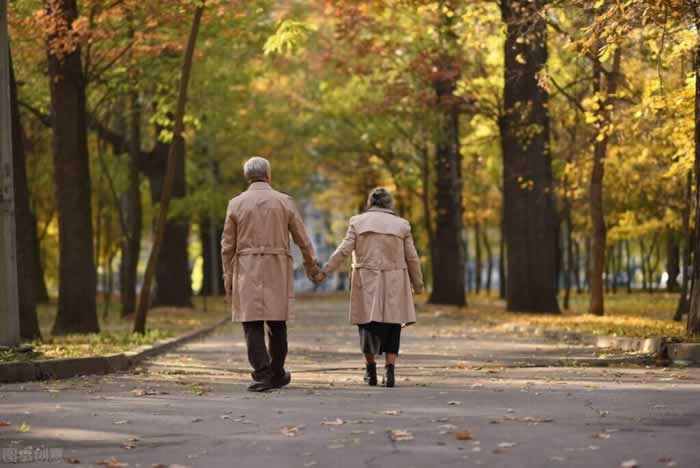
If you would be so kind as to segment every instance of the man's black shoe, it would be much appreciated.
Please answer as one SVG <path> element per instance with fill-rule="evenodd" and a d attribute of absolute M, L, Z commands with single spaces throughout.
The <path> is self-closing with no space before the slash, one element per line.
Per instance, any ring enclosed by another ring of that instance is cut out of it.
<path fill-rule="evenodd" d="M 366 364 L 366 370 L 364 378 L 365 383 L 371 386 L 376 386 L 378 382 L 377 374 L 376 369 L 376 363 L 371 364 Z"/>
<path fill-rule="evenodd" d="M 270 382 L 273 388 L 281 388 L 287 385 L 291 382 L 291 373 L 286 371 L 285 371 L 283 375 L 279 375 L 272 378 Z"/>
<path fill-rule="evenodd" d="M 393 365 L 386 365 L 383 380 L 383 386 L 390 388 L 395 386 L 395 366 Z"/>
<path fill-rule="evenodd" d="M 275 388 L 269 380 L 265 380 L 261 381 L 256 381 L 247 387 L 249 392 L 265 392 L 271 390 Z"/>

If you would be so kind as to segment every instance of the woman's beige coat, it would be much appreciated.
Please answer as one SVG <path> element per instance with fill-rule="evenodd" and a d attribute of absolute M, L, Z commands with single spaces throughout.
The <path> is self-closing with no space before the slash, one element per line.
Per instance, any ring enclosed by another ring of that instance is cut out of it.
<path fill-rule="evenodd" d="M 240 322 L 264 320 L 269 321 L 281 321 L 290 319 L 294 297 L 293 274 L 293 263 L 289 248 L 289 238 L 290 234 L 303 253 L 305 271 L 310 276 L 319 271 L 310 241 L 298 212 L 290 196 L 274 190 L 266 182 L 253 182 L 247 191 L 232 199 L 228 206 L 221 244 L 222 263 L 227 294 L 231 295 L 232 316 L 234 321 Z"/>
<path fill-rule="evenodd" d="M 387 209 L 371 208 L 366 212 L 351 218 L 349 227 L 345 238 L 330 258 L 323 270 L 328 274 L 338 269 L 342 261 L 353 253 L 353 258 L 351 286 L 350 319 L 353 324 L 361 324 L 373 321 L 378 322 L 407 324 L 414 323 L 416 319 L 412 290 L 416 293 L 422 293 L 424 288 L 420 262 L 411 233 L 410 223 Z"/>

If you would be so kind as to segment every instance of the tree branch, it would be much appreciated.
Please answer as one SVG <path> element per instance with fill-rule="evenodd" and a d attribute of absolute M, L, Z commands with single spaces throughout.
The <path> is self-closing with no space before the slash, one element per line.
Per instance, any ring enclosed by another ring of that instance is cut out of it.
<path fill-rule="evenodd" d="M 48 127 L 52 127 L 53 123 L 53 119 L 51 114 L 44 113 L 44 112 L 28 103 L 20 99 L 19 98 L 18 102 L 20 106 L 24 108 L 37 118 L 44 126 Z"/>

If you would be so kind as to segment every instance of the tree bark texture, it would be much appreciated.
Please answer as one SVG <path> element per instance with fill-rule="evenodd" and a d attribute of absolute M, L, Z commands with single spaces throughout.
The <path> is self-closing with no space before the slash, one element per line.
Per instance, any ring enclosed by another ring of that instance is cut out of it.
<path fill-rule="evenodd" d="M 503 161 L 504 214 L 507 255 L 507 309 L 513 311 L 544 313 L 558 313 L 557 292 L 557 218 L 553 201 L 553 181 L 549 143 L 550 125 L 547 107 L 549 95 L 539 83 L 539 76 L 547 62 L 546 24 L 540 13 L 545 1 L 503 0 L 501 4 L 502 18 L 506 26 L 505 59 L 504 113 L 499 121 Z"/>
<path fill-rule="evenodd" d="M 54 172 L 59 231 L 59 293 L 57 313 L 51 334 L 86 333 L 99 331 L 96 307 L 96 274 L 94 254 L 91 202 L 91 191 L 87 137 L 85 82 L 81 61 L 81 52 L 78 43 L 69 52 L 59 48 L 53 43 L 72 40 L 62 36 L 70 33 L 73 23 L 78 16 L 76 0 L 54 0 L 46 2 L 47 15 L 64 26 L 49 36 L 47 45 L 48 65 L 53 123 Z"/>
<path fill-rule="evenodd" d="M 39 293 L 36 289 L 35 279 L 41 272 L 34 271 L 39 263 L 39 256 L 38 245 L 33 242 L 36 229 L 35 220 L 31 210 L 29 189 L 27 179 L 25 146 L 17 95 L 17 87 L 12 60 L 10 53 L 10 110 L 11 114 L 15 218 L 16 246 L 17 251 L 16 257 L 18 280 L 18 290 L 20 333 L 21 338 L 31 340 L 41 338 L 40 330 L 36 312 Z"/>
<path fill-rule="evenodd" d="M 455 93 L 460 74 L 459 67 L 456 63 L 455 52 L 457 37 L 451 26 L 453 19 L 444 14 L 441 35 L 443 49 L 435 64 L 436 72 L 433 78 L 433 87 L 441 115 L 436 144 L 435 177 L 436 184 L 435 201 L 435 233 L 432 256 L 433 289 L 430 298 L 431 303 L 462 306 L 466 304 L 465 285 L 465 248 L 463 234 L 463 216 L 461 158 L 459 135 L 459 108 L 461 100 Z"/>

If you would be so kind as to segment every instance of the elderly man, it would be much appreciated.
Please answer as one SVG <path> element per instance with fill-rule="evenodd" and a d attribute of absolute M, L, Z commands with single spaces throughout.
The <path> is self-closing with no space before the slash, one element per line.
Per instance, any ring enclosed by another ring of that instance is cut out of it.
<path fill-rule="evenodd" d="M 316 283 L 320 278 L 320 270 L 301 218 L 291 197 L 271 188 L 271 170 L 269 162 L 265 158 L 253 157 L 244 164 L 244 174 L 249 186 L 248 190 L 229 201 L 222 239 L 222 261 L 226 294 L 231 297 L 233 321 L 242 322 L 245 335 L 249 361 L 254 371 L 252 375 L 254 382 L 249 386 L 248 391 L 261 392 L 287 385 L 291 379 L 291 374 L 284 369 L 287 352 L 287 333 L 286 322 L 289 318 L 294 297 L 293 276 L 293 263 L 289 248 L 289 234 L 300 248 L 303 255 L 306 274 Z M 269 351 L 265 343 L 265 325 L 268 333 Z"/>

